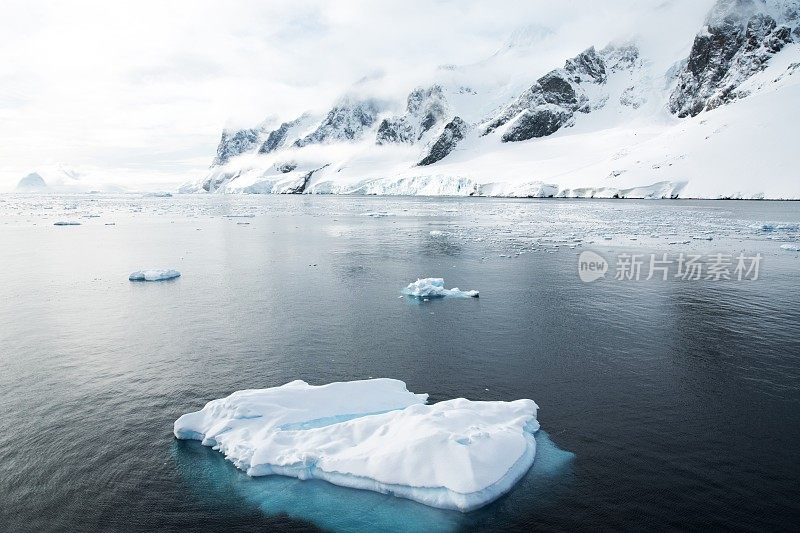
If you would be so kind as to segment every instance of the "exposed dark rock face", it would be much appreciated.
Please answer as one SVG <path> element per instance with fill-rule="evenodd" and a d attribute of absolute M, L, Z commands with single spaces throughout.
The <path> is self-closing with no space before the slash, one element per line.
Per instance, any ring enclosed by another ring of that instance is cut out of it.
<path fill-rule="evenodd" d="M 741 83 L 766 67 L 770 58 L 792 40 L 791 27 L 785 24 L 780 24 L 769 14 L 763 11 L 764 5 L 753 0 L 719 0 L 708 16 L 705 28 L 696 36 L 685 67 L 678 77 L 676 86 L 669 99 L 669 109 L 680 117 L 694 116 L 703 111 L 712 109 L 743 95 L 737 89 Z M 796 20 L 796 14 L 788 13 L 787 21 Z"/>
<path fill-rule="evenodd" d="M 293 120 L 280 124 L 280 126 L 268 134 L 261 144 L 258 150 L 258 154 L 265 154 L 270 153 L 285 146 L 288 141 L 295 139 L 301 129 L 306 126 L 310 125 L 311 116 L 307 113 Z"/>
<path fill-rule="evenodd" d="M 547 136 L 550 135 L 568 123 L 572 117 L 572 113 L 558 108 L 543 108 L 541 107 L 534 110 L 525 110 L 514 123 L 514 127 L 503 134 L 501 140 L 504 142 L 511 142 Z"/>
<path fill-rule="evenodd" d="M 250 150 L 255 147 L 259 139 L 260 130 L 256 129 L 242 129 L 233 131 L 223 130 L 217 150 L 217 154 L 212 163 L 212 167 L 226 164 L 232 158 Z"/>
<path fill-rule="evenodd" d="M 309 184 L 311 179 L 315 173 L 330 165 L 326 164 L 316 169 L 312 170 L 303 176 L 302 180 L 297 186 L 286 191 L 286 194 L 302 194 L 307 188 Z"/>
<path fill-rule="evenodd" d="M 627 70 L 629 71 L 642 65 L 638 47 L 632 43 L 618 45 L 610 45 L 604 48 L 600 53 L 604 61 L 606 68 L 606 73 L 615 73 Z"/>
<path fill-rule="evenodd" d="M 298 147 L 335 141 L 346 141 L 358 139 L 364 132 L 372 127 L 376 121 L 380 110 L 378 104 L 373 100 L 362 100 L 346 99 L 330 110 L 326 117 L 315 131 L 302 138 L 295 141 L 294 146 Z"/>
<path fill-rule="evenodd" d="M 616 48 L 609 47 L 600 54 L 592 46 L 574 58 L 567 60 L 564 68 L 554 70 L 543 76 L 487 125 L 483 134 L 488 134 L 505 125 L 511 123 L 500 139 L 504 142 L 520 141 L 550 135 L 562 127 L 570 125 L 575 112 L 589 112 L 593 108 L 589 99 L 585 94 L 584 87 L 590 84 L 605 84 L 608 74 L 605 56 L 619 55 Z M 635 59 L 638 53 L 634 48 L 625 48 L 625 53 Z M 615 67 L 621 61 L 615 56 Z M 596 102 L 597 106 L 605 102 Z"/>
<path fill-rule="evenodd" d="M 455 148 L 459 142 L 465 138 L 470 128 L 469 125 L 460 118 L 456 116 L 446 125 L 440 135 L 432 145 L 427 156 L 418 163 L 419 166 L 424 166 L 432 164 L 439 161 L 451 153 Z"/>
<path fill-rule="evenodd" d="M 286 163 L 280 164 L 276 166 L 276 170 L 281 173 L 287 173 L 292 171 L 296 169 L 297 168 L 297 164 L 293 162 L 290 162 Z"/>
<path fill-rule="evenodd" d="M 221 171 L 212 172 L 202 183 L 201 188 L 207 192 L 213 192 L 224 184 L 237 178 L 241 175 L 240 171 L 229 172 Z"/>
<path fill-rule="evenodd" d="M 395 143 L 413 143 L 415 139 L 413 128 L 402 118 L 388 118 L 381 121 L 376 136 L 376 144 L 381 145 Z"/>
<path fill-rule="evenodd" d="M 384 119 L 379 126 L 376 136 L 376 144 L 405 143 L 414 143 L 423 137 L 426 133 L 445 121 L 448 114 L 447 104 L 441 86 L 435 85 L 428 88 L 416 88 L 408 95 L 405 115 Z"/>
<path fill-rule="evenodd" d="M 577 83 L 587 82 L 605 83 L 607 79 L 606 66 L 603 60 L 593 47 L 575 57 L 566 61 L 564 69 L 569 75 L 571 80 Z"/>
<path fill-rule="evenodd" d="M 307 113 L 291 121 L 285 122 L 272 131 L 264 125 L 254 128 L 235 130 L 224 130 L 217 151 L 217 155 L 212 163 L 212 167 L 225 165 L 233 158 L 247 152 L 262 154 L 270 153 L 286 145 L 287 141 L 292 140 L 297 133 L 297 129 L 308 123 L 310 117 Z"/>
<path fill-rule="evenodd" d="M 304 117 L 301 117 L 292 121 L 282 123 L 277 129 L 271 131 L 259 148 L 258 153 L 263 154 L 270 153 L 283 146 L 287 138 L 290 129 L 296 125 Z"/>

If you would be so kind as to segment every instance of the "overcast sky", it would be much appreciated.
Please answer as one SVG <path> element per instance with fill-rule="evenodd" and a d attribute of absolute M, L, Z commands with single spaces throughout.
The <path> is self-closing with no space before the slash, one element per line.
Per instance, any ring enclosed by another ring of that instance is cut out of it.
<path fill-rule="evenodd" d="M 5 0 L 0 25 L 0 188 L 12 187 L 22 175 L 57 161 L 82 171 L 102 171 L 120 180 L 176 183 L 200 176 L 211 161 L 222 126 L 252 125 L 272 114 L 286 119 L 310 107 L 324 107 L 362 76 L 391 73 L 400 90 L 407 83 L 442 64 L 468 64 L 492 55 L 520 27 L 534 27 L 548 38 L 541 55 L 553 55 L 553 66 L 563 63 L 562 51 L 574 53 L 591 44 L 604 45 L 609 39 L 643 35 L 655 42 L 689 41 L 713 0 L 504 1 L 428 0 L 379 1 L 371 0 L 301 1 L 150 1 L 58 2 Z M 531 72 L 532 82 L 544 72 Z"/>

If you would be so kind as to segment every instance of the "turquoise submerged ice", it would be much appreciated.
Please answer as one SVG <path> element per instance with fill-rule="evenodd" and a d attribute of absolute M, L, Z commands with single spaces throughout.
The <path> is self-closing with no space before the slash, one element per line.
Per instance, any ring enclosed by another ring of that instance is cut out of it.
<path fill-rule="evenodd" d="M 443 278 L 423 278 L 409 284 L 402 292 L 408 296 L 419 298 L 439 298 L 446 297 L 465 298 L 478 297 L 480 293 L 476 290 L 462 291 L 457 288 L 447 289 L 444 288 L 444 282 Z"/>
<path fill-rule="evenodd" d="M 536 448 L 533 433 L 539 429 L 536 404 L 530 400 L 483 402 L 457 399 L 426 405 L 427 395 L 410 393 L 403 382 L 390 379 L 373 379 L 314 386 L 298 380 L 276 388 L 238 391 L 227 397 L 209 402 L 202 410 L 183 415 L 174 423 L 174 435 L 180 439 L 195 439 L 220 451 L 239 468 L 254 476 L 277 474 L 304 479 L 321 479 L 337 485 L 396 495 L 439 508 L 469 511 L 489 503 L 511 489 L 533 464 Z"/>
<path fill-rule="evenodd" d="M 180 271 L 169 269 L 150 269 L 146 270 L 138 271 L 131 273 L 128 280 L 132 281 L 159 281 L 173 279 L 181 276 Z"/>

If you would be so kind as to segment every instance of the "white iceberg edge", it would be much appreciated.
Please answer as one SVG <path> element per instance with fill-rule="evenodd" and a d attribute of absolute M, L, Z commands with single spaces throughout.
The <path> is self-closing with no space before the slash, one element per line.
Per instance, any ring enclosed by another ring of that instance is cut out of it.
<path fill-rule="evenodd" d="M 412 500 L 433 507 L 464 512 L 469 512 L 485 506 L 510 491 L 532 466 L 535 458 L 536 445 L 533 433 L 526 432 L 525 437 L 528 444 L 524 453 L 499 481 L 481 490 L 464 494 L 441 487 L 417 487 L 399 484 L 382 483 L 370 478 L 350 475 L 337 472 L 327 472 L 314 467 L 292 467 L 273 465 L 260 465 L 256 469 L 247 469 L 247 474 L 253 477 L 269 475 L 280 475 L 297 478 L 302 480 L 315 479 L 323 480 L 338 486 L 377 492 Z"/>
<path fill-rule="evenodd" d="M 492 402 L 470 401 L 462 398 L 426 405 L 427 396 L 408 393 L 403 382 L 384 378 L 331 384 L 315 387 L 301 381 L 292 382 L 281 387 L 236 392 L 225 398 L 210 401 L 201 411 L 185 414 L 174 423 L 175 438 L 196 440 L 219 451 L 238 468 L 251 476 L 280 475 L 302 479 L 320 479 L 339 486 L 373 491 L 409 499 L 434 507 L 468 512 L 490 503 L 509 491 L 532 466 L 536 452 L 535 432 L 540 428 L 535 415 L 538 409 L 534 401 Z M 395 410 L 385 410 L 394 403 Z"/>
<path fill-rule="evenodd" d="M 134 272 L 129 275 L 129 281 L 159 281 L 172 279 L 180 277 L 182 275 L 179 271 L 172 269 L 148 269 Z"/>
<path fill-rule="evenodd" d="M 457 288 L 447 289 L 444 288 L 444 282 L 443 278 L 420 278 L 415 282 L 410 283 L 403 291 L 405 295 L 417 298 L 442 298 L 446 297 L 457 298 L 475 298 L 479 297 L 479 291 L 475 290 L 471 290 L 463 291 Z"/>

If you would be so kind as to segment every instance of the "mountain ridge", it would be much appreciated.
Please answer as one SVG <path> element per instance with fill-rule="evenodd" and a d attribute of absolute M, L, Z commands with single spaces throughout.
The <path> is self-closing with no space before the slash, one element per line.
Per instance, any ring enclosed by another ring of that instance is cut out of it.
<path fill-rule="evenodd" d="M 313 194 L 418 194 L 535 196 L 800 198 L 788 151 L 775 150 L 774 141 L 786 135 L 796 118 L 800 56 L 799 2 L 792 0 L 719 0 L 696 34 L 687 57 L 679 58 L 669 72 L 655 72 L 635 42 L 588 48 L 565 61 L 563 66 L 535 78 L 525 90 L 507 99 L 487 114 L 478 112 L 493 98 L 467 85 L 432 80 L 429 85 L 411 88 L 402 110 L 370 95 L 345 95 L 322 118 L 304 114 L 303 128 L 294 120 L 272 129 L 262 127 L 224 132 L 208 175 L 181 188 L 182 192 L 300 193 Z M 753 164 L 714 158 L 744 158 L 765 158 Z M 748 131 L 746 119 L 757 121 L 759 132 Z M 774 107 L 787 109 L 774 115 Z"/>

